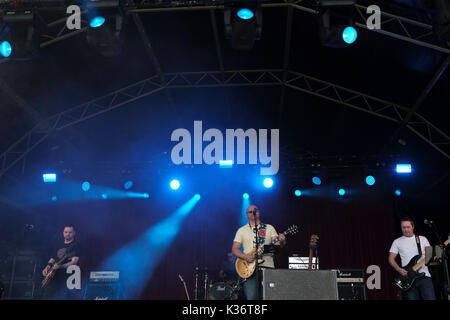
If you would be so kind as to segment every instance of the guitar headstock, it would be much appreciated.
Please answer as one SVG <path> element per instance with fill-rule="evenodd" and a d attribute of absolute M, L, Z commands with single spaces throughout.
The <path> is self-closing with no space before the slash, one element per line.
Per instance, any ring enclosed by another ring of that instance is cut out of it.
<path fill-rule="evenodd" d="M 282 232 L 286 235 L 290 235 L 295 234 L 298 232 L 298 226 L 296 225 L 292 225 L 290 226 L 289 226 L 287 230 L 284 232 Z"/>
<path fill-rule="evenodd" d="M 183 278 L 179 273 L 178 275 L 181 281 L 185 284 L 185 282 Z"/>
<path fill-rule="evenodd" d="M 317 247 L 317 243 L 319 238 L 319 236 L 315 234 L 312 234 L 310 240 L 309 247 L 313 249 Z"/>

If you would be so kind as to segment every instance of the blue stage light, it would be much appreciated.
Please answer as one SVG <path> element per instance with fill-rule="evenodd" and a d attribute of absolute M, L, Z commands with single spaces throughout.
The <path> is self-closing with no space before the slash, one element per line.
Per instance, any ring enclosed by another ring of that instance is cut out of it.
<path fill-rule="evenodd" d="M 342 37 L 343 39 L 346 43 L 351 44 L 356 41 L 357 37 L 357 32 L 355 28 L 350 26 L 349 26 L 345 28 L 342 33 Z"/>
<path fill-rule="evenodd" d="M 200 194 L 195 194 L 194 196 L 194 200 L 200 200 L 201 197 Z"/>
<path fill-rule="evenodd" d="M 295 196 L 300 197 L 302 195 L 301 190 L 295 190 L 294 194 L 295 192 Z"/>
<path fill-rule="evenodd" d="M 248 20 L 252 18 L 253 18 L 254 14 L 253 11 L 252 11 L 249 9 L 243 8 L 245 9 L 241 9 L 237 12 L 237 16 L 242 19 L 244 20 Z"/>
<path fill-rule="evenodd" d="M 313 183 L 317 185 L 320 185 L 321 183 L 321 179 L 318 177 L 313 177 L 312 180 Z"/>
<path fill-rule="evenodd" d="M 124 188 L 127 190 L 131 188 L 133 186 L 133 182 L 131 181 L 126 181 L 124 184 Z"/>
<path fill-rule="evenodd" d="M 105 199 L 109 198 L 108 197 L 108 195 L 106 194 L 102 194 L 102 198 Z"/>
<path fill-rule="evenodd" d="M 149 198 L 149 194 L 148 193 L 144 193 L 143 196 L 145 198 Z"/>
<path fill-rule="evenodd" d="M 87 191 L 90 189 L 90 183 L 88 181 L 84 181 L 82 184 L 82 190 L 86 192 Z"/>
<path fill-rule="evenodd" d="M 244 193 L 243 195 L 243 199 L 249 199 L 249 194 L 248 193 Z"/>
<path fill-rule="evenodd" d="M 401 192 L 398 188 L 396 191 L 395 189 L 395 194 L 396 196 L 400 196 L 401 194 Z"/>
<path fill-rule="evenodd" d="M 2 41 L 0 45 L 0 55 L 1 55 L 6 58 L 10 56 L 12 52 L 12 48 L 10 43 L 7 41 Z"/>
<path fill-rule="evenodd" d="M 52 196 L 51 200 L 53 201 L 57 201 L 57 196 L 53 195 L 55 196 Z"/>
<path fill-rule="evenodd" d="M 44 173 L 43 176 L 43 180 L 45 183 L 50 182 L 56 182 L 57 176 L 55 173 Z"/>
<path fill-rule="evenodd" d="M 233 161 L 231 160 L 220 160 L 219 163 L 220 168 L 231 168 L 233 164 Z"/>
<path fill-rule="evenodd" d="M 397 164 L 396 167 L 396 172 L 399 173 L 411 173 L 412 171 L 412 169 L 411 164 Z"/>
<path fill-rule="evenodd" d="M 366 183 L 370 186 L 374 185 L 375 182 L 375 178 L 374 177 L 369 175 L 369 176 L 366 177 Z"/>
<path fill-rule="evenodd" d="M 270 178 L 265 178 L 263 182 L 264 186 L 267 188 L 269 188 L 273 186 L 273 180 Z"/>
<path fill-rule="evenodd" d="M 339 188 L 339 194 L 340 196 L 344 196 L 346 193 L 346 191 L 345 190 L 341 188 L 340 190 Z"/>
<path fill-rule="evenodd" d="M 103 25 L 105 21 L 105 18 L 101 16 L 97 16 L 99 17 L 95 17 L 92 19 L 91 20 L 89 25 L 91 26 L 89 27 L 95 28 L 99 27 Z"/>
<path fill-rule="evenodd" d="M 177 180 L 175 179 L 170 182 L 170 187 L 174 190 L 175 190 L 179 189 L 180 185 L 180 182 Z"/>

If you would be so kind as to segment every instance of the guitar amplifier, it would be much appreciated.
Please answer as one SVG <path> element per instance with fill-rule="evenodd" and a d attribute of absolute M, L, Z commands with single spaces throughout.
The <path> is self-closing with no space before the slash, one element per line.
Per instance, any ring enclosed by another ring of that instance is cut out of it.
<path fill-rule="evenodd" d="M 119 271 L 91 271 L 89 279 L 84 296 L 84 300 L 116 300 L 123 299 L 122 289 L 119 280 Z"/>
<path fill-rule="evenodd" d="M 337 272 L 334 270 L 309 270 L 275 269 L 262 269 L 263 279 L 262 284 L 263 290 L 263 300 L 338 300 L 337 277 Z"/>
<path fill-rule="evenodd" d="M 360 269 L 337 269 L 337 278 L 338 292 L 339 300 L 366 300 L 365 280 L 364 277 L 365 277 L 364 270 Z"/>

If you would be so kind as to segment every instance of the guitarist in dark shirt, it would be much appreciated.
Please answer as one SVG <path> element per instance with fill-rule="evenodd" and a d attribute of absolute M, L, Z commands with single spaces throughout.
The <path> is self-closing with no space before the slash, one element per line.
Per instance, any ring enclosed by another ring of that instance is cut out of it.
<path fill-rule="evenodd" d="M 414 273 L 417 278 L 412 285 L 406 292 L 408 300 L 436 300 L 433 283 L 431 279 L 431 275 L 427 267 L 422 259 L 425 259 L 425 247 L 430 246 L 430 245 L 426 237 L 422 236 L 415 236 L 414 231 L 414 221 L 410 218 L 406 217 L 401 219 L 401 228 L 403 236 L 394 240 L 390 249 L 388 261 L 395 271 L 404 277 L 411 277 L 407 269 L 411 261 L 418 255 L 418 261 L 424 264 Z M 397 264 L 396 260 L 397 254 L 400 254 L 402 267 Z M 417 277 L 417 276 L 422 273 L 421 277 Z M 421 251 L 419 254 L 419 246 Z"/>
<path fill-rule="evenodd" d="M 51 299 L 62 300 L 69 299 L 70 295 L 70 291 L 67 287 L 66 283 L 68 276 L 66 269 L 72 265 L 77 265 L 80 255 L 80 248 L 78 243 L 75 239 L 75 228 L 72 226 L 65 226 L 63 232 L 64 242 L 53 248 L 47 265 L 42 272 L 44 279 L 42 285 L 45 290 L 44 297 L 47 299 Z"/>

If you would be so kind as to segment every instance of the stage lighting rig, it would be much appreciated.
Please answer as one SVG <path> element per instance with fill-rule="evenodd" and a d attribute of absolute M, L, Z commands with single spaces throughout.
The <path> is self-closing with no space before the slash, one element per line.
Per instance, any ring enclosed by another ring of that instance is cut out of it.
<path fill-rule="evenodd" d="M 357 37 L 357 32 L 354 26 L 353 14 L 354 10 L 355 0 L 321 0 L 317 2 L 319 9 L 319 33 L 320 39 L 323 45 L 326 46 L 338 48 L 347 47 L 356 41 Z"/>
<path fill-rule="evenodd" d="M 260 39 L 262 34 L 262 11 L 259 0 L 245 1 L 235 1 L 225 0 L 224 5 L 224 14 L 225 34 L 227 39 L 231 39 L 232 47 L 234 50 L 241 51 L 248 51 L 252 49 L 254 45 L 254 41 Z"/>
<path fill-rule="evenodd" d="M 7 58 L 14 60 L 29 60 L 37 57 L 39 52 L 39 35 L 42 28 L 33 11 L 28 10 L 24 11 L 4 11 L 0 12 L 0 57 Z"/>
<path fill-rule="evenodd" d="M 112 57 L 120 55 L 123 42 L 123 27 L 125 23 L 125 16 L 123 10 L 119 4 L 119 0 L 90 0 L 86 2 L 87 15 L 89 22 L 89 26 L 87 31 L 86 38 L 88 44 L 94 48 L 97 52 L 106 57 Z"/>

